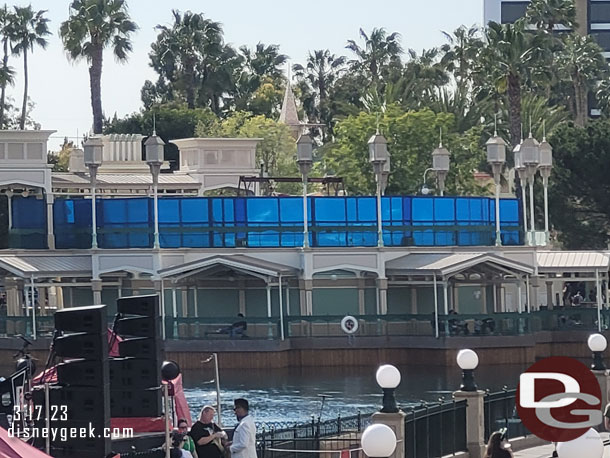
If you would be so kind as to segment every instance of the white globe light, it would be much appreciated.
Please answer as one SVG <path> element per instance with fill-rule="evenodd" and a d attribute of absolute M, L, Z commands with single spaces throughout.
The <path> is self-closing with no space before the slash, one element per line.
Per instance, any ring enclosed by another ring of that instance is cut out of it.
<path fill-rule="evenodd" d="M 593 352 L 602 352 L 606 350 L 607 346 L 607 340 L 603 335 L 599 334 L 593 334 L 589 336 L 587 343 L 589 348 Z"/>
<path fill-rule="evenodd" d="M 474 370 L 478 366 L 479 360 L 478 356 L 473 350 L 467 349 L 463 349 L 458 352 L 457 359 L 457 363 L 459 367 L 463 370 Z"/>
<path fill-rule="evenodd" d="M 400 383 L 401 379 L 401 375 L 399 371 L 396 367 L 392 365 L 386 364 L 379 367 L 376 373 L 376 380 L 379 386 L 384 389 L 393 389 L 397 387 Z"/>
<path fill-rule="evenodd" d="M 602 458 L 604 454 L 604 447 L 603 442 L 598 432 L 591 428 L 584 434 L 578 438 L 567 442 L 560 442 L 557 446 L 557 451 L 559 458 L 580 458 L 584 457 L 589 458 Z"/>
<path fill-rule="evenodd" d="M 373 458 L 386 458 L 393 454 L 396 448 L 396 437 L 394 431 L 388 426 L 381 423 L 369 425 L 362 434 L 361 441 L 362 449 L 367 456 Z"/>

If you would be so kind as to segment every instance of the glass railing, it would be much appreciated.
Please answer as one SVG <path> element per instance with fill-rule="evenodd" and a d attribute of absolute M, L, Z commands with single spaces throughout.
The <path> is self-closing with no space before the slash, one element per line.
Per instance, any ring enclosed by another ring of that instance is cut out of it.
<path fill-rule="evenodd" d="M 191 340 L 278 340 L 283 335 L 287 339 L 348 337 L 340 325 L 344 315 L 309 316 L 259 317 L 246 317 L 246 329 L 237 323 L 235 317 L 164 317 L 166 339 Z M 598 327 L 598 311 L 594 308 L 571 307 L 566 309 L 544 310 L 527 313 L 455 314 L 438 316 L 438 327 L 439 337 L 458 337 L 515 336 L 530 334 L 542 331 L 596 331 Z M 433 314 L 392 314 L 388 315 L 354 315 L 359 327 L 352 337 L 381 337 L 436 336 L 436 324 Z M 30 316 L 10 317 L 2 316 L 0 320 L 0 336 L 10 336 L 19 335 L 32 336 L 35 321 L 37 337 L 51 337 L 53 330 L 53 316 L 36 316 L 35 320 Z M 610 330 L 610 310 L 601 310 L 602 330 Z"/>

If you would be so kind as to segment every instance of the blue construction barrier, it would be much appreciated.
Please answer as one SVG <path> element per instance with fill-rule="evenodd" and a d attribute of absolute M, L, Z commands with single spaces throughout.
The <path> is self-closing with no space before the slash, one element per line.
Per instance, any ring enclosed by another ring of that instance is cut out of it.
<path fill-rule="evenodd" d="M 303 243 L 303 216 L 302 199 L 298 197 L 159 197 L 160 245 L 166 248 L 189 247 L 297 247 Z M 487 197 L 435 197 L 390 196 L 382 198 L 382 214 L 384 246 L 486 246 L 495 244 L 495 200 Z M 309 197 L 308 212 L 310 245 L 316 247 L 352 247 L 377 245 L 377 210 L 375 197 Z M 153 201 L 149 198 L 97 199 L 98 244 L 102 248 L 140 248 L 151 247 L 153 242 Z M 87 199 L 56 199 L 54 210 L 56 248 L 88 248 L 91 241 L 91 202 Z M 523 245 L 520 204 L 517 199 L 501 199 L 501 234 L 504 245 Z"/>

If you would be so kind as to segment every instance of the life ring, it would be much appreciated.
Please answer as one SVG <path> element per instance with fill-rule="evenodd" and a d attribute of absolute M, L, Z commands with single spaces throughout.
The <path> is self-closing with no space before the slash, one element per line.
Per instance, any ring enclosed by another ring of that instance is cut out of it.
<path fill-rule="evenodd" d="M 358 329 L 359 325 L 358 320 L 354 317 L 349 315 L 344 317 L 341 321 L 340 326 L 341 324 L 341 329 L 347 334 L 354 334 Z"/>

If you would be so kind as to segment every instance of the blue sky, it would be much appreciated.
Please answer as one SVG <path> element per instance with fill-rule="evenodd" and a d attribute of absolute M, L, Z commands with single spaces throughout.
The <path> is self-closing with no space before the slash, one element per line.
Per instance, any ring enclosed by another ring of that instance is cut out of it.
<path fill-rule="evenodd" d="M 309 50 L 327 48 L 337 54 L 350 55 L 344 48 L 347 39 L 357 39 L 359 27 L 367 31 L 375 27 L 384 27 L 390 32 L 400 32 L 404 47 L 418 50 L 444 44 L 443 31 L 452 31 L 460 25 L 482 24 L 483 0 L 379 0 L 375 2 L 360 0 L 311 0 L 299 3 L 268 0 L 230 0 L 211 2 L 192 0 L 132 0 L 128 1 L 131 17 L 141 27 L 134 37 L 134 50 L 127 64 L 116 64 L 110 53 L 106 52 L 102 80 L 102 98 L 105 114 L 122 116 L 141 109 L 140 90 L 145 79 L 157 79 L 148 65 L 148 50 L 156 36 L 155 25 L 171 23 L 171 8 L 183 11 L 203 12 L 206 16 L 223 24 L 226 41 L 236 46 L 244 44 L 252 46 L 258 42 L 279 44 L 283 53 L 289 55 L 292 63 L 304 61 Z M 49 149 L 57 149 L 64 136 L 74 137 L 90 129 L 92 119 L 89 94 L 88 71 L 85 63 L 70 63 L 65 56 L 58 34 L 60 23 L 68 17 L 68 0 L 31 0 L 34 9 L 47 9 L 53 35 L 47 50 L 36 49 L 30 60 L 30 96 L 36 104 L 32 117 L 46 129 L 58 130 L 49 143 Z M 22 94 L 22 61 L 13 57 L 9 63 L 19 72 L 16 85 L 8 91 L 20 107 Z"/>

